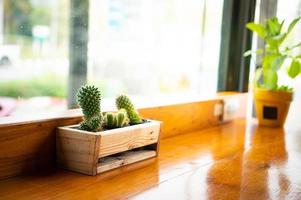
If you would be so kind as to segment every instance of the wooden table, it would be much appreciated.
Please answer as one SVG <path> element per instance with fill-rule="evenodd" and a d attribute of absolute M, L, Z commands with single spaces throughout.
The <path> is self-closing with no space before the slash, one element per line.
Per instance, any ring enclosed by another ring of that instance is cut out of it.
<path fill-rule="evenodd" d="M 300 129 L 274 129 L 259 127 L 254 122 L 247 123 L 243 120 L 237 120 L 231 123 L 208 129 L 165 139 L 161 143 L 160 154 L 159 158 L 118 169 L 105 174 L 92 177 L 62 170 L 58 170 L 4 180 L 0 182 L 0 199 L 125 199 L 189 199 L 267 199 L 301 199 L 301 134 Z"/>

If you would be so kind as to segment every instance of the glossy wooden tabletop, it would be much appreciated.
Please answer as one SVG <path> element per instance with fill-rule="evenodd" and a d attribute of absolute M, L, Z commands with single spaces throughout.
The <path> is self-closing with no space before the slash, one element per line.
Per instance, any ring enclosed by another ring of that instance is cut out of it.
<path fill-rule="evenodd" d="M 8 179 L 0 182 L 0 199 L 124 199 L 211 199 L 252 199 L 301 199 L 301 133 L 298 128 L 286 129 L 274 129 L 259 127 L 252 121 L 247 123 L 243 120 L 237 120 L 231 123 L 205 130 L 186 134 L 162 140 L 159 158 L 136 164 L 93 177 L 83 175 L 62 170 L 58 170 L 32 175 Z"/>

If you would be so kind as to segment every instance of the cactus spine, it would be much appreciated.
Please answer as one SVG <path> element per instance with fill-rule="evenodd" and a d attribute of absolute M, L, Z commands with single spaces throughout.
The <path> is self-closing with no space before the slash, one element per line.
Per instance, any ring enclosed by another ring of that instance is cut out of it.
<path fill-rule="evenodd" d="M 102 126 L 102 120 L 103 122 L 100 105 L 101 97 L 101 93 L 97 87 L 93 86 L 82 86 L 79 90 L 77 94 L 77 101 L 79 105 L 82 109 L 83 115 L 84 113 L 83 121 L 80 125 L 80 129 L 82 130 L 91 131 L 95 132 L 100 130 Z"/>
<path fill-rule="evenodd" d="M 104 119 L 104 125 L 105 127 L 110 129 L 114 128 L 118 128 L 126 126 L 129 124 L 129 119 L 127 115 L 127 113 L 125 109 L 120 109 L 119 111 L 115 113 L 109 112 L 105 114 Z"/>
<path fill-rule="evenodd" d="M 118 109 L 125 109 L 126 111 L 131 124 L 137 124 L 142 123 L 142 121 L 139 115 L 138 111 L 135 110 L 134 106 L 131 101 L 127 95 L 119 95 L 116 99 L 116 105 Z"/>

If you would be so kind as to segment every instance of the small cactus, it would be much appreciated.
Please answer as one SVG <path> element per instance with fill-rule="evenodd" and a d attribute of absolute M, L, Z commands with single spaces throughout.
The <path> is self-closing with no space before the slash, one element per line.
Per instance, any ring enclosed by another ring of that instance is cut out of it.
<path fill-rule="evenodd" d="M 127 95 L 119 95 L 116 99 L 116 105 L 118 109 L 125 109 L 126 111 L 131 124 L 137 124 L 142 123 L 142 121 L 139 115 L 138 111 L 135 110 L 134 106 L 131 101 Z"/>
<path fill-rule="evenodd" d="M 88 120 L 84 118 L 84 121 L 81 123 L 79 128 L 82 130 L 90 131 L 95 132 L 99 131 L 101 128 L 102 120 L 102 116 L 95 116 L 93 117 Z"/>
<path fill-rule="evenodd" d="M 126 126 L 129 124 L 129 119 L 127 115 L 127 113 L 125 109 L 120 109 L 119 111 L 115 113 L 109 112 L 105 114 L 104 119 L 104 125 L 105 127 L 110 129 L 114 128 L 118 128 Z"/>
<path fill-rule="evenodd" d="M 101 93 L 97 87 L 93 86 L 84 86 L 79 89 L 79 90 L 77 94 L 77 101 L 79 105 L 82 109 L 82 111 L 84 115 L 84 119 L 82 123 L 80 125 L 80 129 L 82 130 L 91 131 L 95 132 L 100 130 L 102 125 L 102 120 L 103 122 L 100 105 L 101 97 Z"/>
<path fill-rule="evenodd" d="M 115 114 L 112 112 L 107 112 L 104 116 L 104 127 L 109 129 L 114 128 L 115 122 Z"/>
<path fill-rule="evenodd" d="M 128 117 L 127 113 L 125 109 L 120 109 L 116 114 L 116 126 L 119 127 L 127 126 L 128 125 L 130 121 Z"/>

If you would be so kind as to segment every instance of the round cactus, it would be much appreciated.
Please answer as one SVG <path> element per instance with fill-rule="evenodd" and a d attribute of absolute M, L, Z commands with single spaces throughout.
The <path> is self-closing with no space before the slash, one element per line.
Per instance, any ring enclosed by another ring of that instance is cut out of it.
<path fill-rule="evenodd" d="M 84 115 L 84 120 L 80 125 L 80 129 L 88 131 L 92 131 L 95 132 L 100 130 L 102 126 L 102 117 L 100 105 L 101 97 L 101 93 L 97 87 L 93 86 L 84 86 L 79 89 L 79 90 L 77 94 L 77 101 L 79 105 L 82 109 L 82 111 Z"/>
<path fill-rule="evenodd" d="M 125 109 L 126 111 L 131 124 L 138 124 L 142 122 L 142 121 L 139 115 L 138 111 L 135 110 L 134 106 L 131 101 L 127 95 L 119 95 L 116 99 L 116 105 L 118 109 Z"/>
<path fill-rule="evenodd" d="M 126 110 L 127 111 L 131 111 L 135 110 L 134 106 L 131 101 L 127 95 L 122 94 L 120 95 L 116 98 L 116 105 L 118 109 L 122 109 L 122 108 Z"/>

